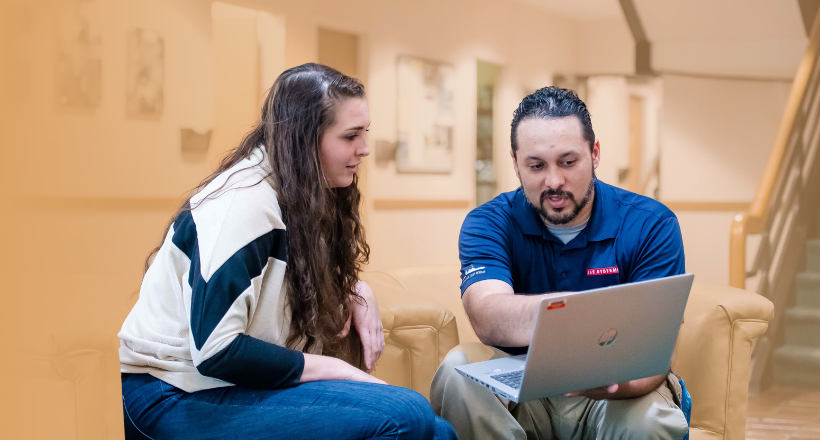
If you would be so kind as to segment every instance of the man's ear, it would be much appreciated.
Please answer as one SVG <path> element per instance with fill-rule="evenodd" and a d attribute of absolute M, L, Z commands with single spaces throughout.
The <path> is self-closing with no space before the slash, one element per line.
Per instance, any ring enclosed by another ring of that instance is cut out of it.
<path fill-rule="evenodd" d="M 593 169 L 597 169 L 599 165 L 600 159 L 600 143 L 598 139 L 596 139 L 593 146 L 592 151 L 592 159 Z"/>
<path fill-rule="evenodd" d="M 510 152 L 510 156 L 511 156 L 514 167 L 515 172 L 520 181 L 520 175 L 515 151 L 511 149 Z"/>

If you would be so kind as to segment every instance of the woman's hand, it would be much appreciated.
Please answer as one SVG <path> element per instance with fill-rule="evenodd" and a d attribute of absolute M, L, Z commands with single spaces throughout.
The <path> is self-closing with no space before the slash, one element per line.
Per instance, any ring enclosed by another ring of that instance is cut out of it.
<path fill-rule="evenodd" d="M 304 353 L 304 368 L 300 380 L 301 383 L 324 380 L 345 380 L 381 384 L 387 384 L 340 359 L 326 356 Z"/>
<path fill-rule="evenodd" d="M 383 352 L 385 343 L 384 338 L 383 328 L 377 303 L 374 295 L 370 287 L 362 281 L 359 281 L 356 286 L 357 292 L 364 301 L 351 300 L 350 305 L 352 322 L 360 336 L 362 344 L 366 371 L 370 373 Z"/>

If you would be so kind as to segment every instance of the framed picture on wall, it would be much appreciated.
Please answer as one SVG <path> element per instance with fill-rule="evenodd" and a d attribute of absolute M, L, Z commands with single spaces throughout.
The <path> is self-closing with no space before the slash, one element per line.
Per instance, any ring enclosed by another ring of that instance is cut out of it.
<path fill-rule="evenodd" d="M 126 93 L 126 112 L 129 117 L 144 118 L 159 118 L 162 114 L 164 106 L 164 55 L 165 43 L 163 38 L 155 31 L 147 29 L 132 29 L 128 31 L 127 46 Z"/>
<path fill-rule="evenodd" d="M 102 59 L 102 22 L 98 3 L 94 1 L 73 1 L 64 3 L 57 21 L 57 32 L 56 95 L 58 107 L 63 109 L 84 110 L 94 110 L 99 106 L 101 97 Z"/>
<path fill-rule="evenodd" d="M 397 172 L 420 173 L 451 173 L 453 166 L 453 132 L 455 124 L 454 99 L 455 78 L 453 66 L 446 64 L 409 56 L 398 56 L 398 77 L 397 86 L 398 92 L 397 107 L 398 146 L 396 152 Z"/>

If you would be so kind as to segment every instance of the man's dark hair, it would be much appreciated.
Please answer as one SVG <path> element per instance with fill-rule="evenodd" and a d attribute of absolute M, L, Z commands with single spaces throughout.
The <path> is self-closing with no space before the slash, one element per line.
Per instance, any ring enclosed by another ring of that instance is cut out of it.
<path fill-rule="evenodd" d="M 576 116 L 582 125 L 584 139 L 588 141 L 591 149 L 594 147 L 595 135 L 592 127 L 590 115 L 585 104 L 574 91 L 551 86 L 542 88 L 524 98 L 518 108 L 514 111 L 511 126 L 511 145 L 514 155 L 517 151 L 517 128 L 520 122 L 528 118 L 535 117 L 550 119 L 571 116 Z"/>

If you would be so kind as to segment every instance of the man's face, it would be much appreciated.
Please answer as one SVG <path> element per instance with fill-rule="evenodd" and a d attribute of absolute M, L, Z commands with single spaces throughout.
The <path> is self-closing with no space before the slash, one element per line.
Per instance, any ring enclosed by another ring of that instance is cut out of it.
<path fill-rule="evenodd" d="M 590 216 L 594 194 L 594 171 L 599 164 L 600 146 L 597 139 L 591 152 L 588 141 L 583 137 L 583 128 L 579 119 L 573 116 L 559 118 L 547 119 L 536 117 L 528 118 L 520 122 L 517 128 L 518 151 L 512 154 L 515 169 L 527 198 L 547 223 L 552 225 L 571 226 L 583 223 Z"/>

